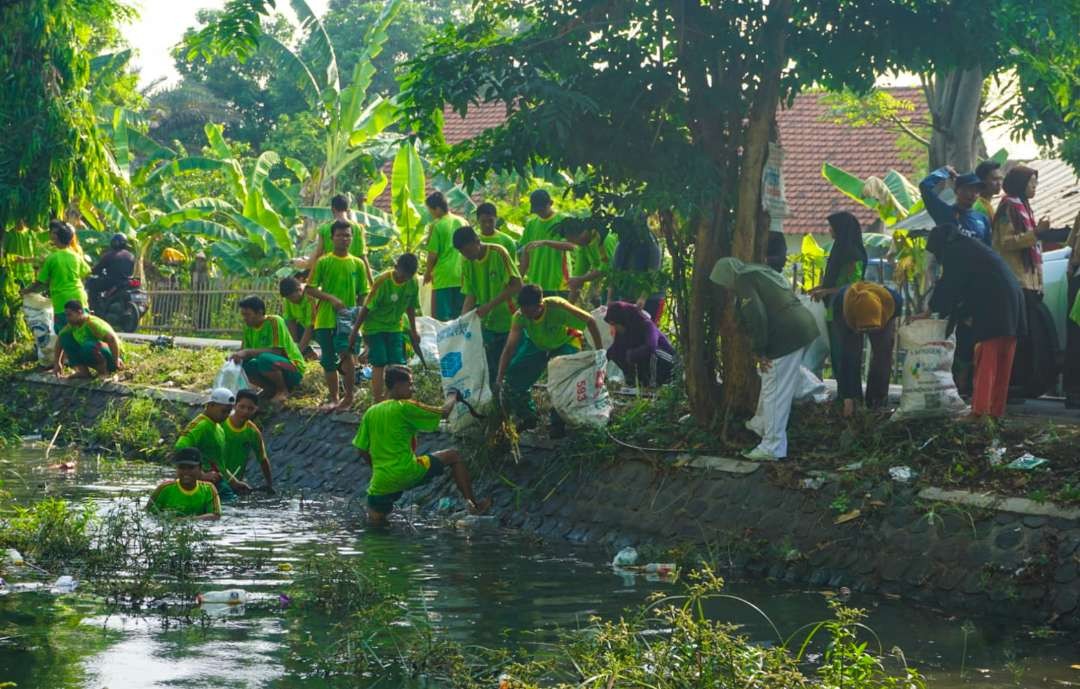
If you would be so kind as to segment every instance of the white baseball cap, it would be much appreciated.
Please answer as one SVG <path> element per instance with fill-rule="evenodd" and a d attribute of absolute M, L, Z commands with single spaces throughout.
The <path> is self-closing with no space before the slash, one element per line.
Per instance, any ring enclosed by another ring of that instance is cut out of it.
<path fill-rule="evenodd" d="M 210 394 L 208 402 L 229 406 L 234 405 L 236 400 L 235 394 L 227 388 L 214 388 Z"/>

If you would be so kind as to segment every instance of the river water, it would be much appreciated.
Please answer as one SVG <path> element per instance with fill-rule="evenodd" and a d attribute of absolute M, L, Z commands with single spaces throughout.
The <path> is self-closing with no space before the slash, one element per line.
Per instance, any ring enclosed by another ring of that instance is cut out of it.
<path fill-rule="evenodd" d="M 521 535 L 497 530 L 461 530 L 439 524 L 399 521 L 386 530 L 366 530 L 357 516 L 361 505 L 264 496 L 225 506 L 225 517 L 207 529 L 220 554 L 234 559 L 259 553 L 254 566 L 219 572 L 206 589 L 244 588 L 254 600 L 240 610 L 209 620 L 176 621 L 176 611 L 135 614 L 105 610 L 101 602 L 82 594 L 56 596 L 43 592 L 13 593 L 0 598 L 0 682 L 15 682 L 20 689 L 45 688 L 258 687 L 300 689 L 320 687 L 431 687 L 439 684 L 373 677 L 369 680 L 329 680 L 315 675 L 305 661 L 305 648 L 325 643 L 332 621 L 281 604 L 279 597 L 304 557 L 329 550 L 377 564 L 370 570 L 407 596 L 410 613 L 424 616 L 438 633 L 463 643 L 492 647 L 535 644 L 552 638 L 554 628 L 582 625 L 591 614 L 610 618 L 641 604 L 656 590 L 678 592 L 678 584 L 616 576 L 608 565 L 612 553 L 557 544 L 539 544 Z M 868 622 L 887 648 L 902 646 L 909 663 L 927 675 L 931 688 L 978 687 L 1080 686 L 1080 642 L 1042 630 L 1017 628 L 1006 620 L 958 618 L 879 597 L 854 595 L 849 604 L 871 610 Z M 48 463 L 39 447 L 0 450 L 0 480 L 16 501 L 24 504 L 46 495 L 94 501 L 102 512 L 146 495 L 170 471 L 146 463 L 54 456 Z M 748 581 L 729 581 L 728 591 L 759 605 L 784 635 L 827 616 L 826 592 Z M 745 633 L 760 643 L 774 643 L 777 634 L 757 613 L 734 600 L 712 610 L 717 616 L 744 625 Z M 73 471 L 54 467 L 61 460 L 74 460 Z"/>

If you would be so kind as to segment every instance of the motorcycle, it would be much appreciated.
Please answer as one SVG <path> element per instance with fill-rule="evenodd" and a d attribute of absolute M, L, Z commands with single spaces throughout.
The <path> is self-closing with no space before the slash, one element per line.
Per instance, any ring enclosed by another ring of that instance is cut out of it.
<path fill-rule="evenodd" d="M 109 288 L 103 292 L 93 290 L 90 295 L 91 311 L 109 323 L 117 331 L 130 333 L 136 331 L 140 321 L 149 309 L 149 298 L 139 279 L 132 276 L 123 284 Z"/>

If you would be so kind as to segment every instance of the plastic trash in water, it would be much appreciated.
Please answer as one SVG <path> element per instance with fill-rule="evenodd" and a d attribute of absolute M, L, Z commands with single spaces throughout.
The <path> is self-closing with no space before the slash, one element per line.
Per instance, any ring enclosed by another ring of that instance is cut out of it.
<path fill-rule="evenodd" d="M 819 490 L 826 484 L 826 478 L 819 476 L 804 478 L 802 484 L 803 487 L 810 490 Z"/>
<path fill-rule="evenodd" d="M 623 547 L 615 556 L 612 562 L 612 567 L 627 567 L 636 565 L 638 558 L 638 552 L 632 547 Z"/>
<path fill-rule="evenodd" d="M 894 466 L 889 469 L 889 476 L 895 481 L 902 483 L 907 483 L 913 480 L 918 474 L 908 466 Z"/>
<path fill-rule="evenodd" d="M 991 466 L 999 466 L 1004 463 L 1007 450 L 995 441 L 991 446 L 986 449 L 985 454 L 990 465 Z"/>
<path fill-rule="evenodd" d="M 9 548 L 6 552 L 5 559 L 7 563 L 16 566 L 22 566 L 26 564 L 22 555 L 15 548 Z"/>
<path fill-rule="evenodd" d="M 196 601 L 198 605 L 211 604 L 242 605 L 247 602 L 247 593 L 242 589 L 230 589 L 221 591 L 211 591 L 196 595 Z"/>
<path fill-rule="evenodd" d="M 649 574 L 657 574 L 663 576 L 674 574 L 677 569 L 676 563 L 649 563 L 644 566 L 644 571 Z"/>
<path fill-rule="evenodd" d="M 493 515 L 468 515 L 457 520 L 455 524 L 457 528 L 490 528 L 498 526 L 498 519 Z"/>
<path fill-rule="evenodd" d="M 1026 471 L 1031 471 L 1050 462 L 1043 458 L 1036 457 L 1030 453 L 1025 453 L 1005 466 L 1010 469 Z"/>
<path fill-rule="evenodd" d="M 20 436 L 20 441 L 24 443 L 29 443 L 41 441 L 44 439 L 40 433 L 36 433 L 34 434 L 29 434 Z"/>
<path fill-rule="evenodd" d="M 451 511 L 455 505 L 455 501 L 452 497 L 445 496 L 440 498 L 436 506 L 437 511 L 442 512 L 446 512 Z"/>
<path fill-rule="evenodd" d="M 360 369 L 360 373 L 363 379 L 369 381 L 372 379 L 372 367 L 369 365 L 365 365 Z"/>
<path fill-rule="evenodd" d="M 3 578 L 0 578 L 0 596 L 4 596 L 11 592 L 10 591 L 6 582 Z"/>
<path fill-rule="evenodd" d="M 74 592 L 78 585 L 78 581 L 69 575 L 60 576 L 52 585 L 51 592 L 58 594 L 66 594 Z"/>

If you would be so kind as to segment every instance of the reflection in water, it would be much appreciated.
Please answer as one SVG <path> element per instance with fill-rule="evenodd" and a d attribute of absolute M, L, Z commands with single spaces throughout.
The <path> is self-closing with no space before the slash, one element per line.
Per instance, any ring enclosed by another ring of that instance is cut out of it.
<path fill-rule="evenodd" d="M 0 681 L 15 681 L 19 687 L 251 687 L 298 688 L 357 685 L 352 680 L 335 684 L 311 675 L 303 660 L 308 643 L 323 643 L 334 622 L 297 606 L 283 608 L 280 597 L 299 563 L 310 555 L 331 551 L 361 559 L 396 592 L 407 597 L 412 614 L 424 616 L 440 633 L 467 644 L 531 647 L 553 637 L 553 630 L 583 625 L 590 615 L 612 616 L 641 603 L 652 590 L 677 591 L 673 585 L 637 579 L 627 583 L 606 565 L 610 554 L 557 544 L 540 546 L 527 538 L 496 530 L 471 532 L 444 528 L 423 522 L 397 523 L 387 530 L 366 531 L 359 517 L 361 504 L 280 497 L 259 497 L 226 507 L 225 518 L 207 528 L 225 562 L 211 589 L 244 588 L 250 595 L 245 607 L 213 610 L 212 620 L 178 621 L 192 611 L 172 608 L 145 615 L 109 614 L 87 597 L 19 593 L 0 598 L 0 637 L 11 637 L 0 641 Z M 872 609 L 870 623 L 887 647 L 902 646 L 910 662 L 931 678 L 931 687 L 982 687 L 1029 686 L 1044 679 L 1080 682 L 1074 639 L 1038 639 L 1005 623 L 977 622 L 967 635 L 967 683 L 958 678 L 964 643 L 963 621 L 877 598 L 856 596 L 851 604 Z M 17 450 L 0 459 L 0 478 L 18 500 L 26 502 L 44 495 L 96 500 L 104 511 L 126 501 L 141 500 L 169 470 L 151 465 L 81 458 L 72 472 L 48 470 L 39 452 Z M 759 605 L 785 635 L 827 615 L 824 595 L 768 584 L 734 581 L 728 590 Z M 713 613 L 745 626 L 747 635 L 763 643 L 775 643 L 775 634 L 756 612 L 736 601 L 717 602 Z M 230 563 L 256 561 L 256 567 L 230 567 Z"/>

